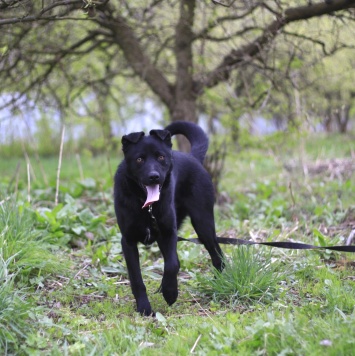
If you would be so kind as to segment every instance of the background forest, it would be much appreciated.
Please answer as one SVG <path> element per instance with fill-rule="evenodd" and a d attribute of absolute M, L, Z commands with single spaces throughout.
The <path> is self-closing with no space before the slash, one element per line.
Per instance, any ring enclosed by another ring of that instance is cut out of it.
<path fill-rule="evenodd" d="M 223 246 L 227 268 L 222 274 L 213 273 L 205 250 L 186 241 L 179 244 L 179 301 L 169 308 L 157 291 L 162 275 L 163 261 L 156 246 L 139 248 L 143 274 L 157 318 L 143 318 L 136 314 L 120 246 L 121 235 L 116 223 L 112 201 L 112 176 L 121 159 L 121 136 L 127 133 L 161 127 L 174 120 L 198 122 L 210 136 L 210 146 L 205 165 L 213 177 L 217 194 L 215 213 L 218 235 L 256 241 L 293 241 L 313 244 L 319 247 L 354 244 L 355 234 L 355 0 L 264 0 L 134 0 L 0 0 L 0 354 L 39 355 L 155 355 L 159 354 L 244 355 L 351 355 L 355 346 L 355 264 L 353 254 L 320 249 L 308 252 L 263 247 Z M 179 233 L 186 238 L 195 237 L 188 220 Z M 188 151 L 188 143 L 179 137 L 175 148 Z"/>

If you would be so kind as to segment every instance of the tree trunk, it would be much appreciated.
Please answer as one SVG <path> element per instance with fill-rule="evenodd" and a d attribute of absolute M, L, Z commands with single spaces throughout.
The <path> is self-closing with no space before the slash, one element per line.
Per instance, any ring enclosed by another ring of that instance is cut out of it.
<path fill-rule="evenodd" d="M 197 114 L 196 99 L 194 100 L 178 102 L 175 104 L 174 109 L 169 113 L 173 121 L 188 121 L 192 122 L 197 123 Z M 183 152 L 189 152 L 191 147 L 189 141 L 185 137 L 181 135 L 177 135 L 177 139 L 178 145 L 179 150 Z"/>
<path fill-rule="evenodd" d="M 176 27 L 175 44 L 176 66 L 176 80 L 174 96 L 174 104 L 170 110 L 172 121 L 182 120 L 197 123 L 197 107 L 196 103 L 197 99 L 197 94 L 194 89 L 193 70 L 193 59 L 192 46 L 194 35 L 192 30 L 194 21 L 195 0 L 183 0 L 180 4 L 180 17 Z M 178 145 L 180 150 L 185 152 L 190 150 L 190 143 L 183 137 L 178 137 Z"/>
<path fill-rule="evenodd" d="M 323 124 L 324 127 L 326 132 L 329 133 L 331 132 L 332 122 L 332 116 L 331 109 L 328 108 L 326 111 L 324 119 Z"/>
<path fill-rule="evenodd" d="M 337 110 L 336 115 L 335 115 L 338 127 L 338 131 L 343 134 L 347 132 L 347 127 L 350 117 L 350 105 L 347 105 Z"/>

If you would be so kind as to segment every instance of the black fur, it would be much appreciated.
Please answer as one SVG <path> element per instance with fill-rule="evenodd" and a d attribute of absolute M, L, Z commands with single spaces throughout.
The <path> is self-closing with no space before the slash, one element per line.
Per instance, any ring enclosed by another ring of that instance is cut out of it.
<path fill-rule="evenodd" d="M 152 311 L 140 270 L 139 257 L 137 245 L 140 242 L 147 245 L 156 241 L 164 258 L 164 272 L 160 290 L 169 306 L 176 301 L 178 294 L 177 276 L 179 269 L 179 262 L 177 254 L 177 231 L 186 216 L 190 217 L 193 226 L 200 240 L 208 250 L 215 268 L 222 270 L 222 253 L 216 238 L 213 210 L 214 198 L 213 186 L 210 177 L 202 165 L 208 146 L 208 138 L 199 126 L 186 122 L 174 122 L 163 130 L 151 130 L 149 136 L 145 136 L 143 132 L 133 133 L 123 136 L 122 140 L 124 159 L 117 169 L 114 180 L 114 202 L 117 219 L 122 235 L 122 247 L 128 270 L 132 291 L 137 303 L 137 311 L 143 315 L 151 315 Z M 145 185 L 160 184 L 160 200 L 152 204 L 152 214 L 147 208 L 141 209 L 147 195 Z M 191 154 L 171 150 L 171 135 L 182 134 L 188 138 L 191 144 Z"/>

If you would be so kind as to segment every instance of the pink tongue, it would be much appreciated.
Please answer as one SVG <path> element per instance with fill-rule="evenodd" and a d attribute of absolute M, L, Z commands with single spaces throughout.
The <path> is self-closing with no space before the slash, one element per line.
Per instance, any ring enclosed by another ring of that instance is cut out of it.
<path fill-rule="evenodd" d="M 142 208 L 144 208 L 150 205 L 154 202 L 159 200 L 160 193 L 159 188 L 159 184 L 155 185 L 146 186 L 147 192 L 147 198 Z"/>

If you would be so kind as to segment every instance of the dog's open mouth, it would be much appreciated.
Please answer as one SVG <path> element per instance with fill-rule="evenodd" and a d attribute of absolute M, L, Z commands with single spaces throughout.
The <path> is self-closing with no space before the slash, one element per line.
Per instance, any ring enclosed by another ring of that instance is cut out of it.
<path fill-rule="evenodd" d="M 157 185 L 153 185 L 145 186 L 147 193 L 147 197 L 145 202 L 142 208 L 145 208 L 149 206 L 155 202 L 159 200 L 160 194 L 160 188 L 159 184 L 155 184 Z"/>

